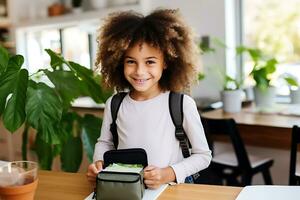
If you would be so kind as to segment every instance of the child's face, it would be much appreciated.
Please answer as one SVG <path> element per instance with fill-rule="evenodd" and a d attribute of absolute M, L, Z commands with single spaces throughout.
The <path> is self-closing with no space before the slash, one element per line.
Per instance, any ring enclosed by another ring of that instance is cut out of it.
<path fill-rule="evenodd" d="M 157 95 L 162 91 L 159 85 L 159 81 L 162 75 L 164 68 L 164 58 L 162 53 L 159 49 L 147 44 L 148 43 L 142 43 L 142 46 L 139 42 L 131 48 L 127 50 L 125 54 L 124 65 L 124 75 L 126 79 L 131 85 L 133 88 L 133 95 L 145 96 L 149 98 L 153 97 Z"/>

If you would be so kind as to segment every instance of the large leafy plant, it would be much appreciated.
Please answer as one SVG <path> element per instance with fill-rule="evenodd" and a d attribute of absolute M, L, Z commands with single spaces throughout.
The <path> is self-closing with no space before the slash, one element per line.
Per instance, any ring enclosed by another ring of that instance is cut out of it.
<path fill-rule="evenodd" d="M 4 126 L 13 133 L 23 125 L 22 146 L 22 156 L 25 161 L 27 159 L 28 133 L 30 128 L 36 129 L 36 136 L 33 148 L 37 154 L 41 169 L 51 169 L 52 162 L 55 157 L 59 155 L 61 160 L 61 167 L 63 171 L 75 172 L 79 169 L 82 159 L 84 148 L 90 161 L 92 160 L 93 150 L 96 139 L 99 135 L 102 122 L 100 118 L 87 114 L 83 116 L 79 115 L 71 109 L 71 104 L 73 100 L 81 96 L 88 96 L 98 103 L 104 103 L 111 94 L 109 91 L 104 91 L 101 85 L 101 77 L 90 70 L 74 62 L 65 60 L 62 56 L 46 48 L 51 60 L 49 68 L 45 69 L 40 69 L 36 74 L 47 77 L 52 84 L 46 84 L 36 80 L 34 75 L 29 76 L 27 70 L 22 67 L 24 60 L 23 55 L 15 55 L 11 56 L 4 48 L 0 47 L 0 115 L 2 118 Z"/>
<path fill-rule="evenodd" d="M 244 46 L 240 46 L 236 48 L 236 50 L 238 55 L 244 53 L 248 53 L 253 62 L 253 66 L 252 70 L 250 74 L 253 78 L 255 82 L 257 87 L 262 90 L 266 90 L 270 86 L 270 82 L 272 77 L 272 74 L 275 73 L 276 69 L 277 61 L 275 58 L 266 58 L 266 57 L 261 51 L 261 50 L 254 48 L 249 48 Z"/>

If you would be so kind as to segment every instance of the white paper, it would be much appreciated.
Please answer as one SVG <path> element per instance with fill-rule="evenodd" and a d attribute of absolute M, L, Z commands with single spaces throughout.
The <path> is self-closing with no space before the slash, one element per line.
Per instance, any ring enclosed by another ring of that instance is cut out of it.
<path fill-rule="evenodd" d="M 165 185 L 160 186 L 160 188 L 154 190 L 148 189 L 145 190 L 145 193 L 142 200 L 156 200 L 163 191 L 167 188 L 168 184 L 163 184 Z"/>
<path fill-rule="evenodd" d="M 261 185 L 257 186 L 246 186 L 240 193 L 236 199 L 237 200 L 299 200 L 300 198 L 300 186 L 284 186 L 274 185 L 270 186 L 264 185 Z"/>
<path fill-rule="evenodd" d="M 167 188 L 168 184 L 163 184 L 165 185 L 160 186 L 160 188 L 154 190 L 150 189 L 146 189 L 143 197 L 142 200 L 156 200 L 163 191 Z M 87 198 L 86 196 L 85 200 L 93 200 L 92 198 L 94 193 L 91 193 Z"/>
<path fill-rule="evenodd" d="M 7 165 L 9 162 L 0 160 L 0 167 Z"/>

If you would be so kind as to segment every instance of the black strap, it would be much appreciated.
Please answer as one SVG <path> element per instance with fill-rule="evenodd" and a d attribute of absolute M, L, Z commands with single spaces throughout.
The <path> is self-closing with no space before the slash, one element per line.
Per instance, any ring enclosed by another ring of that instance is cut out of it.
<path fill-rule="evenodd" d="M 176 137 L 179 141 L 182 151 L 183 157 L 186 158 L 190 156 L 189 148 L 188 143 L 187 137 L 185 132 L 183 128 L 183 99 L 184 95 L 181 93 L 170 92 L 169 99 L 169 110 L 173 123 L 175 126 L 175 135 Z"/>
<path fill-rule="evenodd" d="M 110 126 L 110 130 L 112 134 L 113 138 L 113 142 L 116 150 L 118 146 L 118 137 L 116 121 L 118 112 L 121 104 L 124 98 L 127 94 L 126 92 L 121 92 L 116 94 L 112 97 L 111 104 L 111 110 L 112 122 Z"/>
<path fill-rule="evenodd" d="M 182 151 L 183 157 L 186 158 L 190 156 L 189 147 L 189 141 L 184 130 L 183 125 L 183 100 L 184 94 L 180 93 L 170 92 L 169 99 L 169 110 L 173 123 L 175 126 L 175 135 L 176 137 L 179 141 Z M 194 183 L 195 181 L 200 175 L 199 173 L 196 173 L 192 175 L 192 180 L 190 179 L 187 180 L 191 183 Z"/>

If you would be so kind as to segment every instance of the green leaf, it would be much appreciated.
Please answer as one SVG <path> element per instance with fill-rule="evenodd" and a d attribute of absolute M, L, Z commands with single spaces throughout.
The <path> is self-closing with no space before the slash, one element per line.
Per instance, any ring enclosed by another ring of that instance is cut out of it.
<path fill-rule="evenodd" d="M 56 53 L 50 49 L 45 49 L 45 50 L 48 54 L 49 55 L 51 60 L 50 63 L 50 64 L 53 69 L 58 69 L 56 68 L 62 69 L 63 67 L 63 65 L 65 61 L 62 56 Z"/>
<path fill-rule="evenodd" d="M 275 72 L 276 70 L 276 64 L 278 63 L 276 59 L 273 58 L 267 61 L 265 66 L 266 70 L 267 75 L 268 74 L 271 74 Z"/>
<path fill-rule="evenodd" d="M 81 81 L 81 87 L 85 88 L 82 92 L 84 93 L 84 96 L 88 96 L 92 97 L 95 102 L 100 103 L 105 103 L 108 97 L 112 95 L 112 91 L 106 91 L 101 88 L 101 83 L 96 81 L 99 79 L 98 76 L 94 76 L 94 72 L 88 68 L 84 67 L 77 63 L 65 61 L 63 57 L 62 57 L 51 50 L 50 49 L 46 49 L 47 53 L 50 55 L 51 59 L 51 65 L 54 70 L 57 66 L 63 66 L 61 65 L 66 64 Z"/>
<path fill-rule="evenodd" d="M 86 93 L 87 89 L 81 80 L 80 80 L 75 76 L 73 72 L 69 71 L 55 71 L 51 72 L 47 70 L 44 70 L 45 73 L 50 80 L 55 86 L 55 89 L 63 100 L 64 108 L 68 110 L 70 106 L 72 101 L 80 96 L 83 96 L 85 92 Z"/>
<path fill-rule="evenodd" d="M 261 69 L 253 71 L 252 73 L 253 77 L 256 82 L 256 86 L 260 88 L 262 90 L 266 90 L 269 85 L 270 80 L 267 77 L 266 69 L 265 68 L 261 68 Z"/>
<path fill-rule="evenodd" d="M 73 130 L 73 125 L 75 121 L 81 121 L 81 117 L 75 112 L 66 112 L 68 113 L 64 113 L 62 117 L 63 129 L 67 131 L 65 132 L 68 132 L 68 134 L 66 138 L 67 139 L 69 138 L 67 137 L 74 135 L 72 134 Z"/>
<path fill-rule="evenodd" d="M 41 169 L 46 170 L 51 170 L 53 159 L 54 158 L 53 154 L 52 145 L 47 143 L 40 137 L 41 135 L 38 131 L 37 133 L 35 143 L 35 150 L 37 154 L 39 162 L 39 165 Z"/>
<path fill-rule="evenodd" d="M 24 121 L 26 116 L 25 113 L 25 109 L 26 95 L 28 80 L 28 71 L 25 69 L 21 69 L 17 75 L 15 80 L 14 81 L 13 93 L 11 98 L 10 98 L 4 111 L 3 117 L 3 121 L 4 125 L 10 132 L 14 132 L 15 131 L 22 125 Z"/>
<path fill-rule="evenodd" d="M 103 98 L 101 86 L 93 79 L 93 71 L 86 68 L 76 63 L 72 62 L 68 62 L 68 65 L 72 71 L 74 71 L 79 78 L 83 81 L 82 83 L 86 84 L 86 86 L 88 90 L 89 96 L 91 96 L 95 102 L 100 103 L 104 103 L 105 101 Z"/>
<path fill-rule="evenodd" d="M 224 86 L 224 90 L 236 90 L 240 88 L 242 83 L 227 75 L 225 77 Z"/>
<path fill-rule="evenodd" d="M 43 83 L 36 83 L 31 81 L 28 89 L 27 96 L 26 109 L 27 119 L 30 125 L 42 133 L 41 137 L 45 142 L 55 144 L 59 143 L 58 132 L 56 129 L 55 124 L 59 123 L 61 119 L 63 108 L 62 103 L 57 94 L 56 94 L 54 89 L 50 87 Z"/>
<path fill-rule="evenodd" d="M 8 69 L 7 71 L 0 76 L 0 117 L 2 113 L 3 113 L 5 105 L 7 100 L 7 96 L 11 93 L 13 92 L 15 86 L 15 80 L 17 79 L 19 72 L 19 70 Z"/>
<path fill-rule="evenodd" d="M 259 61 L 262 57 L 262 54 L 260 50 L 258 49 L 254 49 L 248 48 L 249 55 L 250 55 L 253 61 L 258 62 L 258 59 Z"/>
<path fill-rule="evenodd" d="M 243 46 L 240 46 L 236 47 L 236 52 L 238 55 L 244 53 L 247 49 L 247 48 Z"/>
<path fill-rule="evenodd" d="M 16 55 L 14 56 L 13 56 L 9 59 L 8 64 L 8 65 L 7 69 L 10 70 L 17 70 L 21 69 L 22 66 L 24 62 L 24 57 L 20 55 Z"/>
<path fill-rule="evenodd" d="M 255 48 L 248 48 L 244 46 L 238 46 L 236 49 L 236 53 L 239 55 L 246 52 L 249 53 L 249 54 L 251 58 L 255 63 L 259 61 L 258 60 L 262 59 L 262 54 L 260 50 Z"/>
<path fill-rule="evenodd" d="M 199 81 L 204 79 L 205 77 L 204 73 L 198 73 L 198 79 Z"/>
<path fill-rule="evenodd" d="M 298 80 L 297 82 L 296 78 L 290 77 L 286 77 L 284 78 L 287 83 L 291 86 L 294 86 L 299 87 Z"/>
<path fill-rule="evenodd" d="M 61 166 L 64 171 L 69 172 L 77 172 L 80 166 L 82 159 L 83 152 L 82 147 L 82 142 L 80 137 L 72 137 L 63 145 L 61 153 Z"/>
<path fill-rule="evenodd" d="M 101 87 L 101 95 L 103 103 L 105 103 L 107 99 L 113 95 L 114 91 L 110 89 L 104 89 L 102 86 L 102 76 L 98 75 L 94 75 L 96 76 L 93 76 L 93 78 L 97 84 Z"/>
<path fill-rule="evenodd" d="M 9 58 L 9 54 L 7 50 L 0 45 L 0 77 L 2 73 L 6 70 Z"/>
<path fill-rule="evenodd" d="M 82 130 L 82 138 L 83 146 L 87 154 L 87 155 L 89 162 L 92 162 L 93 160 L 94 148 L 97 141 L 98 137 L 100 137 L 100 133 L 102 124 L 102 119 L 98 118 L 93 115 L 88 114 L 86 115 L 85 115 L 83 119 Z"/>

